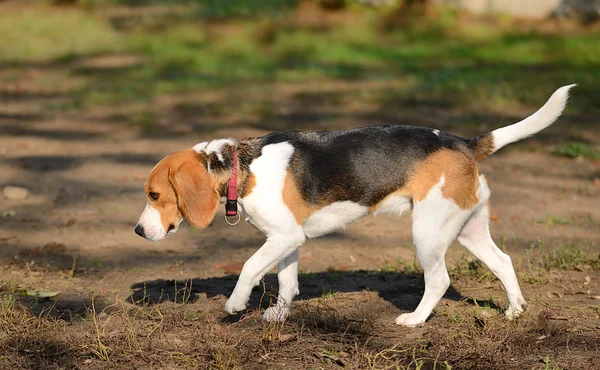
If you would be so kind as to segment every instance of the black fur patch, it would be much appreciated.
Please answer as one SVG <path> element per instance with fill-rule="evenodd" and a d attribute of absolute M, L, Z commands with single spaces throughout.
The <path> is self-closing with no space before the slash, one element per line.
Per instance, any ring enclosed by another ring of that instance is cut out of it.
<path fill-rule="evenodd" d="M 295 149 L 290 165 L 290 169 L 305 200 L 311 204 L 322 205 L 342 201 L 352 201 L 365 206 L 373 206 L 388 195 L 404 186 L 410 178 L 411 173 L 417 164 L 438 150 L 445 149 L 461 151 L 473 155 L 467 140 L 441 131 L 437 136 L 432 129 L 412 126 L 372 126 L 350 130 L 316 132 L 308 131 L 293 131 L 275 132 L 260 138 L 260 144 L 254 147 L 253 154 L 256 155 L 256 149 L 272 144 L 288 141 Z"/>

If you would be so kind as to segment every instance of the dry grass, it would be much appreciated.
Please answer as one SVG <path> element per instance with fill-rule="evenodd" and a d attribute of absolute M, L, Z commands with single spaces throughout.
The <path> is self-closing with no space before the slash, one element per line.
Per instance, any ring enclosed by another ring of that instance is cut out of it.
<path fill-rule="evenodd" d="M 191 303 L 131 304 L 121 298 L 100 310 L 100 305 L 92 299 L 86 316 L 67 320 L 56 318 L 44 313 L 35 315 L 29 306 L 20 303 L 20 292 L 4 283 L 0 311 L 0 368 L 26 369 L 41 368 L 47 369 L 70 368 L 92 369 L 101 368 L 205 368 L 209 369 L 296 368 L 409 369 L 488 368 L 591 368 L 600 358 L 597 330 L 577 322 L 578 315 L 594 315 L 593 308 L 575 311 L 567 309 L 560 312 L 537 305 L 518 320 L 508 322 L 491 301 L 465 300 L 441 307 L 425 327 L 414 329 L 399 328 L 380 315 L 383 308 L 374 310 L 344 293 L 307 300 L 295 304 L 293 316 L 284 323 L 264 323 L 259 310 L 251 310 L 233 321 L 222 313 L 222 299 Z M 455 278 L 472 280 L 472 270 L 467 268 L 464 278 L 455 271 Z"/>

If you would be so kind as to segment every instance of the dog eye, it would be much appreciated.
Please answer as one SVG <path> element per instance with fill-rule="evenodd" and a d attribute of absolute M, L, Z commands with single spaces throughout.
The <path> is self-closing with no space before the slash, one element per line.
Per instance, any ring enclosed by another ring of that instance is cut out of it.
<path fill-rule="evenodd" d="M 159 194 L 154 192 L 150 192 L 149 195 L 149 197 L 153 200 L 158 200 L 159 196 Z"/>

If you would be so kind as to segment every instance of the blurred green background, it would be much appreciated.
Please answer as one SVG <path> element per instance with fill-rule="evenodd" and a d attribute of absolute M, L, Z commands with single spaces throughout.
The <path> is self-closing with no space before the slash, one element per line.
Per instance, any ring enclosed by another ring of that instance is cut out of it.
<path fill-rule="evenodd" d="M 5 87 L 21 83 L 34 84 L 44 91 L 60 91 L 65 99 L 49 101 L 43 110 L 60 113 L 89 112 L 104 108 L 113 110 L 108 119 L 141 127 L 144 134 L 191 131 L 209 132 L 227 124 L 265 129 L 334 129 L 361 124 L 342 119 L 362 119 L 363 125 L 380 123 L 437 125 L 464 134 L 475 134 L 496 125 L 506 124 L 540 106 L 558 86 L 578 82 L 577 97 L 570 102 L 583 124 L 567 133 L 574 142 L 590 145 L 589 135 L 578 130 L 595 124 L 600 108 L 600 41 L 597 24 L 576 19 L 521 19 L 501 13 L 474 16 L 460 7 L 447 7 L 444 1 L 265 0 L 261 1 L 231 0 L 51 0 L 47 1 L 1 1 L 0 22 L 0 84 Z M 157 107 L 169 97 L 197 92 L 199 105 L 186 102 L 174 104 L 178 120 L 197 120 L 183 128 L 168 124 Z M 33 66 L 38 72 L 23 78 Z"/>

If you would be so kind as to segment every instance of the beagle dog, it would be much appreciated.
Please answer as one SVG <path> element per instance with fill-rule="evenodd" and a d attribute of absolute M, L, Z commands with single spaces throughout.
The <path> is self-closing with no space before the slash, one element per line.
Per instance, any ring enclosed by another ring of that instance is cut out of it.
<path fill-rule="evenodd" d="M 240 205 L 245 219 L 266 235 L 266 242 L 244 265 L 232 294 L 225 305 L 225 311 L 231 314 L 245 309 L 252 290 L 271 269 L 278 265 L 279 292 L 276 305 L 267 309 L 262 317 L 267 321 L 284 321 L 289 314 L 292 299 L 298 294 L 298 249 L 305 241 L 343 228 L 364 216 L 384 213 L 398 215 L 412 210 L 412 232 L 418 258 L 424 272 L 425 288 L 423 297 L 414 312 L 401 314 L 395 321 L 398 325 L 411 326 L 423 324 L 450 285 L 445 259 L 447 248 L 455 239 L 491 269 L 504 285 L 509 303 L 505 316 L 512 318 L 523 312 L 525 304 L 510 257 L 497 247 L 490 235 L 488 205 L 490 190 L 483 175 L 478 174 L 477 162 L 505 146 L 534 134 L 551 125 L 562 112 L 568 99 L 570 85 L 558 89 L 539 111 L 519 122 L 467 140 L 435 129 L 410 126 L 373 126 L 341 131 L 294 131 L 274 132 L 262 137 L 242 140 L 220 139 L 198 144 L 192 148 L 168 155 L 153 168 L 145 185 L 148 201 L 134 232 L 149 240 L 158 241 L 176 232 L 184 217 L 193 227 L 202 228 L 211 223 L 222 199 L 234 190 L 234 198 L 228 197 L 233 206 Z"/>

